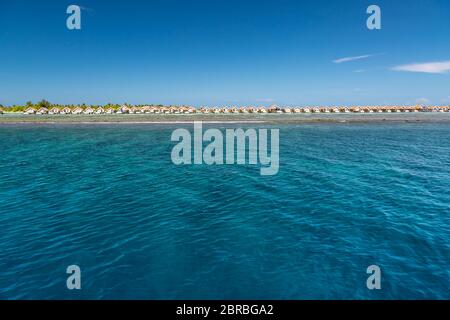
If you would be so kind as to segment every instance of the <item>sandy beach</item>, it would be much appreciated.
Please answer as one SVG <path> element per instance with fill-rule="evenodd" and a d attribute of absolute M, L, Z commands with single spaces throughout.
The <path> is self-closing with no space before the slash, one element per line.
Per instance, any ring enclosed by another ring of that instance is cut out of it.
<path fill-rule="evenodd" d="M 387 113 L 341 114 L 337 113 L 323 114 L 114 114 L 110 115 L 106 114 L 98 115 L 26 115 L 19 113 L 6 113 L 0 115 L 0 124 L 62 124 L 115 124 L 178 124 L 192 123 L 195 121 L 201 121 L 205 123 L 258 123 L 281 124 L 306 123 L 350 123 L 373 122 L 450 122 L 450 113 L 430 112 L 424 113 Z"/>

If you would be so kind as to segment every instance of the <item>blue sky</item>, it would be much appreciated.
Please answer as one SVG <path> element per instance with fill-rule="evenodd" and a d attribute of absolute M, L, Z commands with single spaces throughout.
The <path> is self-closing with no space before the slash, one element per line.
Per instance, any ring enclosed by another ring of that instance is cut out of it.
<path fill-rule="evenodd" d="M 450 104 L 450 0 L 373 1 L 355 0 L 266 1 L 234 0 L 151 0 L 147 1 L 101 0 L 46 1 L 0 0 L 0 105 L 22 104 L 29 100 L 37 101 L 43 98 L 55 103 L 149 103 L 207 105 L 269 105 L 275 103 L 280 105 L 387 104 L 410 104 L 417 103 Z M 366 26 L 366 8 L 372 4 L 380 5 L 382 12 L 382 30 L 368 30 Z M 82 7 L 81 30 L 68 30 L 66 26 L 66 9 L 71 3 Z"/>

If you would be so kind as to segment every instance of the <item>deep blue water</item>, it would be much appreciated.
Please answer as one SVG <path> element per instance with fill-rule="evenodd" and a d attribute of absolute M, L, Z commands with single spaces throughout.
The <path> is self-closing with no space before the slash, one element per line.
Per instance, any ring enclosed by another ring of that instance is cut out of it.
<path fill-rule="evenodd" d="M 15 299 L 118 299 L 350 299 L 450 299 L 450 125 L 443 123 L 373 124 L 319 124 L 280 126 L 280 170 L 277 176 L 260 176 L 258 166 L 176 166 L 171 163 L 170 153 L 174 143 L 170 141 L 171 127 L 152 125 L 1 125 L 0 133 L 0 298 Z M 82 290 L 69 291 L 66 287 L 66 267 L 73 264 L 80 265 Z M 366 268 L 374 263 L 382 270 L 381 290 L 370 291 L 366 287 Z"/>

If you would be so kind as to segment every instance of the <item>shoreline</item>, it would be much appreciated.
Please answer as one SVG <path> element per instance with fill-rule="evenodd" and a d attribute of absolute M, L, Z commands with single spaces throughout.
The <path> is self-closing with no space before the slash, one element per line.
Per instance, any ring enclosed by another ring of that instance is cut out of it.
<path fill-rule="evenodd" d="M 20 125 L 33 124 L 40 125 L 44 124 L 51 125 L 68 124 L 97 125 L 120 124 L 166 125 L 187 124 L 191 124 L 197 121 L 201 121 L 206 124 L 275 124 L 279 125 L 288 124 L 317 123 L 373 123 L 377 122 L 384 123 L 401 123 L 450 122 L 450 113 L 428 112 L 426 113 L 392 113 L 386 114 L 374 113 L 352 114 L 330 113 L 332 114 L 230 114 L 168 114 L 163 115 L 159 114 L 125 114 L 103 115 L 26 115 L 14 113 L 6 113 L 0 115 L 0 126 L 10 124 Z"/>

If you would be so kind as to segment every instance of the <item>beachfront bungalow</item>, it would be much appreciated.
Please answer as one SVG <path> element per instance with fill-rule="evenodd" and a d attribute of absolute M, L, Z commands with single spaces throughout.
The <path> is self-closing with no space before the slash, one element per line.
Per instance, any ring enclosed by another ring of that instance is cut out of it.
<path fill-rule="evenodd" d="M 173 113 L 180 114 L 185 113 L 182 111 L 184 111 L 183 107 L 176 107 L 172 108 L 174 109 Z"/>
<path fill-rule="evenodd" d="M 129 109 L 129 113 L 131 114 L 135 114 L 140 113 L 140 112 L 139 108 L 135 107 L 130 107 Z"/>
<path fill-rule="evenodd" d="M 409 107 L 403 106 L 401 109 L 401 111 L 405 113 L 409 113 L 410 111 Z"/>
<path fill-rule="evenodd" d="M 292 111 L 290 107 L 286 107 L 284 108 L 283 108 L 282 112 L 285 113 L 291 113 Z"/>
<path fill-rule="evenodd" d="M 30 114 L 35 114 L 36 112 L 36 110 L 34 108 L 30 107 L 28 108 L 22 113 L 27 114 L 29 115 Z"/>
<path fill-rule="evenodd" d="M 77 107 L 72 110 L 72 114 L 78 115 L 83 113 L 83 109 L 81 107 Z"/>
<path fill-rule="evenodd" d="M 119 108 L 119 112 L 117 113 L 128 114 L 130 113 L 130 108 L 128 106 L 124 105 L 123 105 Z"/>
<path fill-rule="evenodd" d="M 153 107 L 149 110 L 151 110 L 151 113 L 160 114 L 161 112 L 161 108 L 159 107 Z"/>
<path fill-rule="evenodd" d="M 56 107 L 51 108 L 48 112 L 48 114 L 52 115 L 59 114 L 60 114 L 60 109 Z"/>
<path fill-rule="evenodd" d="M 269 107 L 268 110 L 269 113 L 280 113 L 282 112 L 280 108 L 278 106 L 274 105 L 273 105 Z"/>
<path fill-rule="evenodd" d="M 143 107 L 139 107 L 140 113 L 147 114 L 145 113 L 150 113 L 150 106 L 141 106 Z"/>
<path fill-rule="evenodd" d="M 103 107 L 99 107 L 95 110 L 95 114 L 104 114 L 105 112 L 104 108 Z"/>
<path fill-rule="evenodd" d="M 92 107 L 88 107 L 82 112 L 85 114 L 94 114 L 94 109 Z"/>
<path fill-rule="evenodd" d="M 182 106 L 178 108 L 179 112 L 182 114 L 187 114 L 189 109 L 187 106 Z"/>
<path fill-rule="evenodd" d="M 61 109 L 59 113 L 59 114 L 64 115 L 69 114 L 71 113 L 71 109 L 69 107 L 65 107 Z"/>
<path fill-rule="evenodd" d="M 332 107 L 331 110 L 332 113 L 339 113 L 340 111 L 338 107 Z"/>
<path fill-rule="evenodd" d="M 296 106 L 293 110 L 294 113 L 301 113 L 301 108 L 297 107 Z"/>
<path fill-rule="evenodd" d="M 302 107 L 302 112 L 305 113 L 311 113 L 311 109 L 308 107 L 304 107 L 303 109 Z"/>
<path fill-rule="evenodd" d="M 248 109 L 246 107 L 243 107 L 239 108 L 239 113 L 248 113 Z"/>
<path fill-rule="evenodd" d="M 187 114 L 188 112 L 188 108 L 184 106 L 178 108 L 179 112 L 179 113 L 183 114 Z"/>
<path fill-rule="evenodd" d="M 114 114 L 115 112 L 114 108 L 110 107 L 108 107 L 105 111 L 106 114 Z"/>
<path fill-rule="evenodd" d="M 260 106 L 257 110 L 258 113 L 267 113 L 267 112 L 266 108 L 261 106 L 261 108 Z"/>
<path fill-rule="evenodd" d="M 168 107 L 161 106 L 160 108 L 159 106 L 159 110 L 161 114 L 165 114 L 169 112 L 169 111 Z"/>
<path fill-rule="evenodd" d="M 320 113 L 321 110 L 319 109 L 321 108 L 315 107 L 312 109 L 313 114 L 314 113 Z"/>
<path fill-rule="evenodd" d="M 0 108 L 0 114 L 3 114 L 4 113 L 4 109 L 2 108 Z"/>
<path fill-rule="evenodd" d="M 170 108 L 168 107 L 161 107 L 160 109 L 161 113 L 165 114 L 169 114 L 170 112 Z"/>
<path fill-rule="evenodd" d="M 39 108 L 36 112 L 36 114 L 41 115 L 48 114 L 48 112 L 49 112 L 47 108 L 43 107 Z"/>
<path fill-rule="evenodd" d="M 179 112 L 178 108 L 176 107 L 170 106 L 172 107 L 168 107 L 168 109 L 167 107 L 168 113 L 173 114 L 178 114 Z"/>
<path fill-rule="evenodd" d="M 230 109 L 231 111 L 231 112 L 236 114 L 239 113 L 239 109 L 235 106 L 234 106 Z"/>

